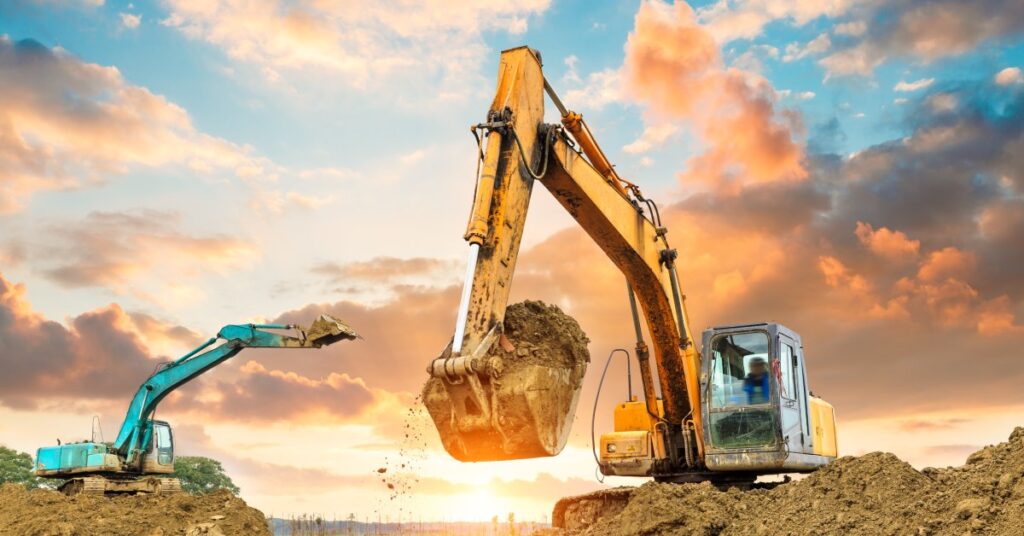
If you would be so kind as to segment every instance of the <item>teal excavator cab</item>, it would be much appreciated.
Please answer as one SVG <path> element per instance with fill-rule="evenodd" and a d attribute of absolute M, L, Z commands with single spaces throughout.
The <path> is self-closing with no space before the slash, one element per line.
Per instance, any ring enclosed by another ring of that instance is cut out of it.
<path fill-rule="evenodd" d="M 60 489 L 68 494 L 87 493 L 164 493 L 180 491 L 180 483 L 171 476 L 174 471 L 174 449 L 173 434 L 169 423 L 153 419 L 157 404 L 172 391 L 236 355 L 246 348 L 320 348 L 339 341 L 357 339 L 358 335 L 346 324 L 324 313 L 309 328 L 280 324 L 249 324 L 224 326 L 217 335 L 177 360 L 164 364 L 140 386 L 130 404 L 116 439 L 112 442 L 85 441 L 44 447 L 37 450 L 35 474 L 41 477 L 67 479 Z M 266 330 L 284 330 L 293 332 L 289 335 Z"/>

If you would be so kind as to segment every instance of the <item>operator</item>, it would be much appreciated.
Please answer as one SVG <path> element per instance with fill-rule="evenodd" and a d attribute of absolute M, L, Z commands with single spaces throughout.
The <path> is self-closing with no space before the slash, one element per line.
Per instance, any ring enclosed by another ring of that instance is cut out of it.
<path fill-rule="evenodd" d="M 769 376 L 767 372 L 767 364 L 764 358 L 756 357 L 750 360 L 750 370 L 743 383 L 743 390 L 747 395 L 748 404 L 763 404 L 769 402 Z"/>

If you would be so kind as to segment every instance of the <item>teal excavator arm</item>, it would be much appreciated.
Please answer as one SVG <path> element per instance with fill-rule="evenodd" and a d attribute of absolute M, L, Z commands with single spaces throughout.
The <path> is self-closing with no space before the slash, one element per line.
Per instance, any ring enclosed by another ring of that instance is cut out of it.
<path fill-rule="evenodd" d="M 141 385 L 132 400 L 113 446 L 114 450 L 124 458 L 128 467 L 135 467 L 151 439 L 152 427 L 146 425 L 152 416 L 161 400 L 174 390 L 214 367 L 233 357 L 246 348 L 317 348 L 342 340 L 356 339 L 358 335 L 344 323 L 327 315 L 322 315 L 306 330 L 294 325 L 270 324 L 225 325 L 217 335 L 190 352 L 174 361 L 164 365 Z M 265 331 L 263 329 L 294 330 L 294 336 Z M 211 349 L 219 341 L 224 341 Z"/>

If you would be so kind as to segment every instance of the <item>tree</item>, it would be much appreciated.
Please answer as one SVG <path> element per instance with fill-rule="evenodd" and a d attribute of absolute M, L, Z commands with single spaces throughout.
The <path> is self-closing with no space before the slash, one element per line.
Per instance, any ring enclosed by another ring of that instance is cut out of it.
<path fill-rule="evenodd" d="M 36 478 L 33 472 L 33 461 L 31 456 L 26 453 L 21 453 L 6 447 L 0 446 L 0 484 L 7 483 L 14 483 L 21 484 L 30 489 L 37 487 Z"/>
<path fill-rule="evenodd" d="M 53 479 L 39 478 L 34 475 L 34 463 L 31 455 L 0 446 L 0 484 L 9 483 L 21 484 L 27 489 L 43 488 L 54 489 L 62 481 Z"/>
<path fill-rule="evenodd" d="M 218 489 L 226 489 L 237 495 L 240 490 L 226 474 L 220 462 L 209 458 L 201 457 L 180 456 L 175 458 L 175 471 L 173 476 L 179 479 L 183 490 L 191 495 L 203 495 Z"/>

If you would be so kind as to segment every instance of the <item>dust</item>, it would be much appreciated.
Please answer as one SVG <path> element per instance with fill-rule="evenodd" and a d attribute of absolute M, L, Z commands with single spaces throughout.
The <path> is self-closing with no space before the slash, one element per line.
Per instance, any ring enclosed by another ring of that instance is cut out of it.
<path fill-rule="evenodd" d="M 267 535 L 271 534 L 263 514 L 226 490 L 219 490 L 203 496 L 192 496 L 187 494 L 159 495 L 146 494 L 105 497 L 87 495 L 67 496 L 59 492 L 47 490 L 26 490 L 22 485 L 4 484 L 0 489 L 0 533 L 23 536 L 81 536 L 123 534 L 150 536 L 194 536 Z"/>
<path fill-rule="evenodd" d="M 374 515 L 390 518 L 396 515 L 398 521 L 408 519 L 416 509 L 414 508 L 415 492 L 420 482 L 421 470 L 428 457 L 427 433 L 430 427 L 429 418 L 421 401 L 418 396 L 404 414 L 402 433 L 396 454 L 385 457 L 381 466 L 373 472 L 387 492 L 386 499 L 378 501 Z"/>
<path fill-rule="evenodd" d="M 768 489 L 722 491 L 709 484 L 674 484 L 648 483 L 635 489 L 620 512 L 612 512 L 584 529 L 565 532 L 593 535 L 648 534 L 709 534 L 732 535 L 788 534 L 827 535 L 956 535 L 973 534 L 1024 535 L 1024 428 L 1017 428 L 1006 442 L 984 448 L 969 457 L 965 466 L 951 468 L 917 470 L 892 454 L 877 452 L 858 457 L 844 457 L 805 478 Z M 575 525 L 567 518 L 566 527 Z"/>

